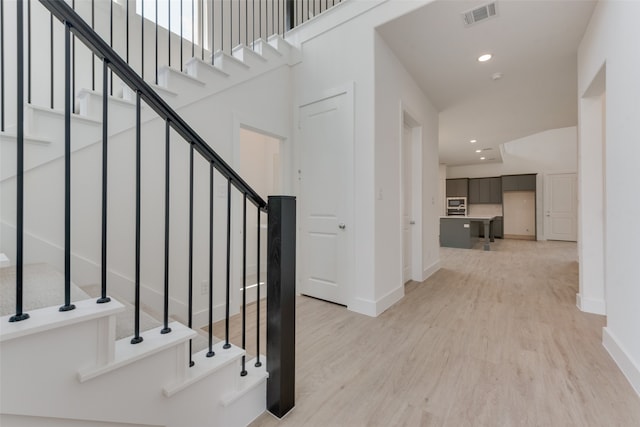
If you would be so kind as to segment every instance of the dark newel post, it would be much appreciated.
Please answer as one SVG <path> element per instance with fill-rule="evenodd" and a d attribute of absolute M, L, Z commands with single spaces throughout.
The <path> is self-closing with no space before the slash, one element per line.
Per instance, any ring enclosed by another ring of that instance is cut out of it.
<path fill-rule="evenodd" d="M 268 202 L 268 254 L 267 283 L 267 368 L 269 375 L 267 383 L 267 409 L 280 419 L 294 407 L 295 387 L 295 263 L 296 255 L 296 198 L 289 196 L 270 196 Z"/>
<path fill-rule="evenodd" d="M 294 0 L 285 0 L 286 2 L 286 31 L 288 31 L 294 28 L 295 26 Z"/>

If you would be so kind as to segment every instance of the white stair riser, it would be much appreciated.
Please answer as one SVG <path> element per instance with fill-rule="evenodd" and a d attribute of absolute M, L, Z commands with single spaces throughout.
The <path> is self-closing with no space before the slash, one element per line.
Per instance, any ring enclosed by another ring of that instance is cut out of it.
<path fill-rule="evenodd" d="M 135 125 L 135 103 L 110 98 L 108 104 L 108 109 L 109 135 L 123 131 Z M 79 98 L 79 114 L 83 116 L 102 121 L 103 99 L 101 94 L 94 92 L 82 92 Z M 141 121 L 145 122 L 157 116 L 152 110 L 142 103 L 141 108 Z"/>
<path fill-rule="evenodd" d="M 206 82 L 208 90 L 218 90 L 222 89 L 229 84 L 230 79 L 230 75 L 208 62 L 202 61 L 196 58 L 194 58 L 186 62 L 186 72 L 190 75 L 197 78 L 202 81 Z"/>
<path fill-rule="evenodd" d="M 27 133 L 36 137 L 47 138 L 53 141 L 64 140 L 65 136 L 65 130 L 64 115 L 56 111 L 41 109 L 27 107 L 26 122 Z M 96 141 L 101 137 L 102 129 L 101 123 L 84 120 L 75 115 L 71 117 L 71 149 L 76 150 Z"/>
<path fill-rule="evenodd" d="M 274 60 L 281 59 L 283 55 L 282 53 L 278 51 L 275 47 L 271 46 L 265 39 L 259 39 L 254 42 L 254 48 L 257 53 L 261 55 L 269 61 Z"/>
<path fill-rule="evenodd" d="M 255 52 L 250 48 L 243 45 L 238 45 L 233 51 L 232 56 L 241 61 L 253 69 L 257 69 L 265 66 L 267 62 L 261 55 Z"/>
<path fill-rule="evenodd" d="M 182 96 L 187 96 L 200 93 L 204 90 L 205 84 L 195 77 L 168 67 L 160 67 L 158 74 L 158 82 L 159 86 L 167 88 L 174 92 L 179 94 Z"/>
<path fill-rule="evenodd" d="M 241 351 L 235 347 L 232 363 L 224 363 L 170 397 L 163 396 L 162 391 L 167 384 L 175 384 L 188 376 L 191 369 L 188 365 L 188 342 L 181 338 L 174 345 L 157 347 L 157 351 L 148 353 L 142 358 L 136 357 L 128 364 L 120 364 L 113 370 L 108 370 L 96 377 L 80 382 L 76 379 L 79 369 L 89 368 L 99 362 L 106 346 L 99 344 L 104 338 L 113 338 L 112 328 L 105 327 L 106 318 L 88 318 L 77 323 L 64 322 L 62 326 L 31 333 L 23 331 L 11 338 L 2 341 L 3 356 L 0 361 L 2 370 L 1 387 L 13 393 L 3 393 L 1 413 L 17 416 L 40 417 L 59 419 L 91 420 L 96 422 L 160 425 L 168 427 L 227 426 L 244 426 L 264 412 L 266 391 L 262 382 L 245 392 L 232 405 L 222 405 L 223 398 L 236 390 L 239 376 Z M 201 370 L 206 363 L 214 364 L 224 355 L 218 354 L 212 358 L 194 357 Z M 154 337 L 155 341 L 171 339 L 169 335 Z M 132 351 L 137 351 L 138 346 L 127 344 Z M 83 310 L 92 307 L 83 303 Z M 38 318 L 39 312 L 33 312 L 34 318 Z M 185 328 L 174 323 L 173 328 Z"/>
<path fill-rule="evenodd" d="M 214 55 L 214 65 L 222 70 L 227 73 L 234 76 L 241 74 L 245 74 L 249 72 L 250 68 L 249 66 L 238 59 L 221 51 L 217 51 Z"/>

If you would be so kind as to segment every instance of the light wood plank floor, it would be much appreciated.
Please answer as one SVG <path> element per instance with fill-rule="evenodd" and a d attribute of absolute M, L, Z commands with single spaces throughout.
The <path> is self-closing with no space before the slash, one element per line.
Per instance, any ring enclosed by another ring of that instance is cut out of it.
<path fill-rule="evenodd" d="M 251 426 L 625 426 L 640 426 L 640 400 L 602 346 L 601 337 L 605 317 L 581 313 L 575 306 L 578 277 L 575 243 L 557 242 L 497 241 L 490 252 L 441 248 L 442 269 L 424 283 L 409 283 L 403 300 L 377 318 L 371 318 L 350 312 L 342 307 L 300 296 L 297 303 L 296 408 L 280 422 L 269 414 L 262 415 Z"/>

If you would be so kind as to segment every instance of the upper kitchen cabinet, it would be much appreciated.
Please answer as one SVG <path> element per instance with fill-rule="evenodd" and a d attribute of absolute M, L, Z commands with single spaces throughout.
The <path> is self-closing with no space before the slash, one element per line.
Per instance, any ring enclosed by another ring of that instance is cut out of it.
<path fill-rule="evenodd" d="M 458 179 L 446 179 L 446 197 L 468 197 L 468 188 L 469 178 L 462 178 Z"/>
<path fill-rule="evenodd" d="M 502 204 L 502 183 L 500 177 L 493 177 L 491 178 L 481 178 L 469 179 L 469 193 L 468 200 L 469 204 Z"/>
<path fill-rule="evenodd" d="M 527 174 L 525 175 L 514 175 L 502 176 L 501 184 L 502 186 L 502 191 L 536 191 L 536 174 Z"/>

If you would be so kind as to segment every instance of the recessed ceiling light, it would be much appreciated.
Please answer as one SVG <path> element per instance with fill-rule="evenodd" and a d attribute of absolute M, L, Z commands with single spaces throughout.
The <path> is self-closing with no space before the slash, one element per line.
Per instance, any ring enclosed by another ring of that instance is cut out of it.
<path fill-rule="evenodd" d="M 481 153 L 483 151 L 480 149 L 474 151 L 477 153 Z"/>
<path fill-rule="evenodd" d="M 484 160 L 487 158 L 484 157 L 480 157 L 480 160 Z"/>
<path fill-rule="evenodd" d="M 473 139 L 469 141 L 471 142 L 469 143 L 473 143 L 472 144 L 477 142 L 477 140 Z"/>
<path fill-rule="evenodd" d="M 492 54 L 490 54 L 486 53 L 488 54 L 484 54 L 480 56 L 479 56 L 477 60 L 480 62 L 484 62 L 488 61 L 492 58 Z"/>

